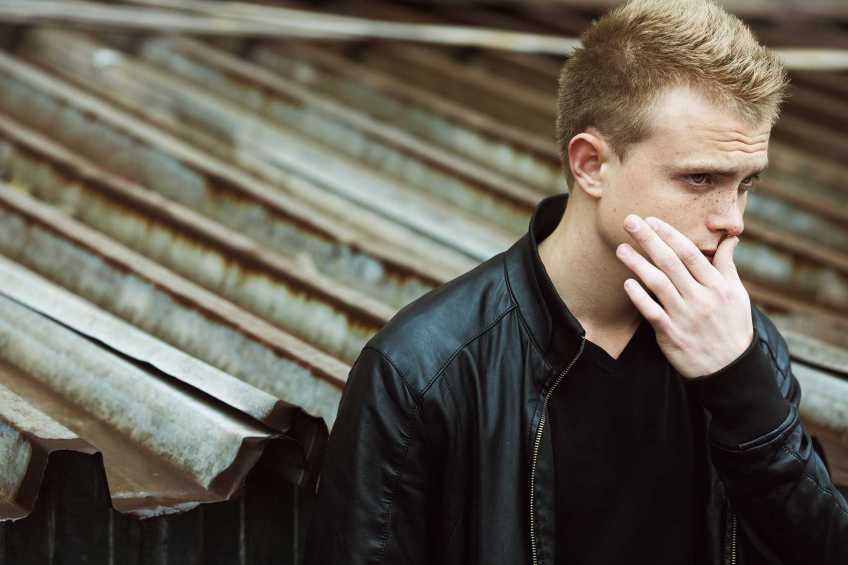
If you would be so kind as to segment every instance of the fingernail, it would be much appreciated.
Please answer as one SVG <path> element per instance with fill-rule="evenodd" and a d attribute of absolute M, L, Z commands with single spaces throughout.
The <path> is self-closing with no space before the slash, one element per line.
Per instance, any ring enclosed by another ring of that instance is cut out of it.
<path fill-rule="evenodd" d="M 636 215 L 628 215 L 625 221 L 625 228 L 631 231 L 635 230 L 638 226 L 638 221 Z"/>
<path fill-rule="evenodd" d="M 653 217 L 650 217 L 646 218 L 646 220 L 647 224 L 654 229 L 658 229 L 660 228 L 660 224 L 659 220 Z"/>

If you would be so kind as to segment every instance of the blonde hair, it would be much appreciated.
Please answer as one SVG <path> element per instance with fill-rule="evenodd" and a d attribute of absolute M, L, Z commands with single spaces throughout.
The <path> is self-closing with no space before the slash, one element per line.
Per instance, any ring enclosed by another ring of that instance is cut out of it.
<path fill-rule="evenodd" d="M 741 118 L 753 125 L 772 124 L 777 120 L 788 82 L 787 74 L 776 55 L 758 42 L 746 24 L 711 0 L 631 0 L 597 20 L 582 36 L 582 44 L 563 66 L 559 80 L 556 127 L 557 140 L 566 176 L 570 184 L 572 180 L 568 160 L 568 144 L 574 136 L 593 126 L 602 134 L 618 157 L 624 160 L 628 146 L 644 139 L 651 133 L 649 121 L 654 102 L 665 89 L 677 86 L 689 86 L 700 92 L 712 102 L 732 107 Z"/>

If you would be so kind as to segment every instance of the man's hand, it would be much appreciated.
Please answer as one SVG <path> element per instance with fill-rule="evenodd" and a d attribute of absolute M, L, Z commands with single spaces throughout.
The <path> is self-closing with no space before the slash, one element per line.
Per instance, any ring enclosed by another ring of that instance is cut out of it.
<path fill-rule="evenodd" d="M 631 213 L 626 220 L 635 220 L 632 230 L 625 221 L 625 228 L 647 253 L 649 261 L 627 244 L 618 245 L 617 252 L 618 258 L 634 272 L 661 303 L 657 303 L 635 279 L 627 279 L 624 285 L 625 291 L 638 310 L 653 326 L 659 346 L 670 363 L 685 378 L 695 378 L 711 374 L 727 366 L 747 349 L 753 338 L 750 298 L 739 277 L 732 256 L 739 237 L 728 237 L 718 245 L 712 265 L 693 242 L 669 224 L 652 217 L 645 220 Z"/>

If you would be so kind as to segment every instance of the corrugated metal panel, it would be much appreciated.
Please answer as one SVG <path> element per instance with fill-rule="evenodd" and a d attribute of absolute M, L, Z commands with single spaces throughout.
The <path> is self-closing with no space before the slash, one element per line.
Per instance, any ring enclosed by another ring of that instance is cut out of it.
<path fill-rule="evenodd" d="M 373 42 L 329 43 L 264 40 L 198 40 L 150 35 L 98 35 L 36 28 L 20 34 L 8 54 L 0 53 L 0 279 L 0 482 L 0 521 L 0 561 L 61 562 L 60 551 L 75 551 L 74 561 L 136 563 L 251 563 L 298 559 L 311 496 L 290 483 L 309 484 L 335 411 L 349 365 L 363 344 L 397 309 L 505 248 L 520 235 L 537 200 L 564 188 L 552 135 L 557 59 L 542 56 Z M 794 368 L 805 392 L 801 410 L 806 424 L 825 445 L 836 481 L 848 486 L 848 360 L 848 225 L 843 148 L 810 154 L 807 141 L 813 138 L 843 147 L 845 76 L 805 72 L 771 145 L 771 169 L 761 190 L 750 196 L 745 237 L 736 258 L 753 299 L 773 315 L 791 346 Z M 320 4 L 326 10 L 408 21 L 436 20 L 577 34 L 592 14 L 562 8 L 559 20 L 539 6 L 517 10 L 440 8 L 337 2 Z"/>
<path fill-rule="evenodd" d="M 393 181 L 390 175 L 368 163 L 335 154 L 318 141 L 288 127 L 274 123 L 247 108 L 230 104 L 210 92 L 208 86 L 197 87 L 181 77 L 163 73 L 126 57 L 116 56 L 111 64 L 96 72 L 91 63 L 100 47 L 95 43 L 73 34 L 41 31 L 24 44 L 22 52 L 72 79 L 85 81 L 90 89 L 101 85 L 101 93 L 126 104 L 152 122 L 197 143 L 216 147 L 227 154 L 249 154 L 266 166 L 276 168 L 312 181 L 322 189 L 428 235 L 441 244 L 454 248 L 476 260 L 486 259 L 511 243 L 509 235 L 497 227 L 462 214 L 456 207 L 421 194 L 421 186 L 412 187 Z M 327 135 L 345 135 L 343 129 Z M 418 210 L 416 215 L 407 214 L 410 208 Z"/>
<path fill-rule="evenodd" d="M 289 539 L 276 548 L 287 528 L 295 536 L 302 536 L 290 522 L 298 513 L 293 485 L 310 481 L 302 473 L 314 473 L 325 431 L 299 409 L 169 346 L 9 260 L 0 258 L 0 448 L 0 520 L 18 520 L 1 526 L 3 555 L 12 563 L 94 562 L 206 562 L 204 555 L 228 550 L 270 558 L 296 553 L 298 545 Z M 267 509 L 251 518 L 226 511 L 285 497 L 286 505 L 273 512 Z M 219 524 L 222 536 L 204 540 L 203 534 Z M 282 526 L 273 540 L 266 539 L 270 524 Z M 161 517 L 188 511 L 187 517 Z M 137 517 L 153 518 L 144 526 Z M 132 541 L 143 534 L 145 545 Z"/>
<path fill-rule="evenodd" d="M 102 174 L 88 161 L 76 159 L 61 147 L 9 120 L 7 154 L 11 181 L 41 200 L 48 202 L 101 232 L 264 318 L 341 358 L 352 361 L 366 339 L 387 321 L 393 310 L 355 292 L 316 272 L 306 275 L 296 261 L 263 249 L 241 234 L 206 218 L 183 205 L 167 201 L 119 178 Z M 325 331 L 328 326 L 338 327 L 336 334 Z"/>

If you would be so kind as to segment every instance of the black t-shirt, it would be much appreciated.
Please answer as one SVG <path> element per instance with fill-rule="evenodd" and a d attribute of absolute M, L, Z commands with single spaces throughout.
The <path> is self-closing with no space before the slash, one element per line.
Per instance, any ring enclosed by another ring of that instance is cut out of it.
<path fill-rule="evenodd" d="M 552 394 L 549 405 L 556 478 L 557 561 L 563 564 L 583 564 L 637 563 L 668 564 L 695 563 L 700 539 L 699 513 L 703 508 L 696 450 L 706 448 L 699 444 L 690 424 L 690 407 L 681 378 L 668 370 L 650 325 L 644 320 L 618 359 L 614 359 L 600 347 L 587 340 L 583 353 Z"/>
<path fill-rule="evenodd" d="M 638 330 L 616 360 L 599 346 L 587 340 L 582 355 L 553 392 L 548 405 L 556 481 L 557 564 L 605 565 L 610 563 L 699 564 L 707 493 L 707 465 L 703 410 L 688 394 L 681 377 L 674 373 L 658 346 L 652 326 L 643 318 Z M 552 205 L 540 211 L 531 222 L 530 241 L 534 254 L 534 273 L 551 318 L 551 348 L 565 365 L 573 354 L 561 345 L 580 338 L 585 332 L 557 292 L 539 256 L 537 247 L 556 227 L 565 209 L 566 198 L 559 207 Z"/>

